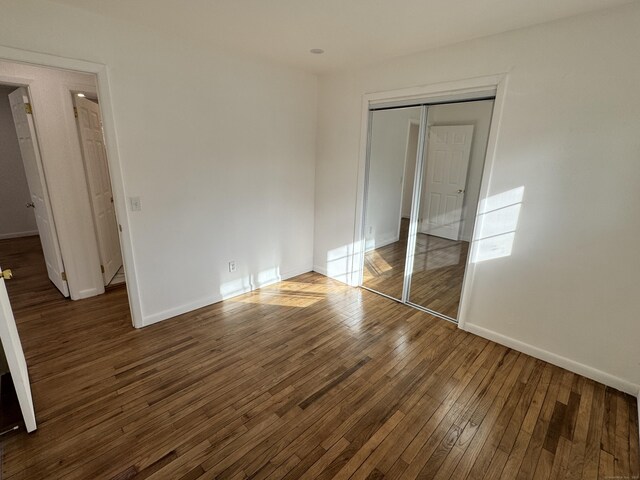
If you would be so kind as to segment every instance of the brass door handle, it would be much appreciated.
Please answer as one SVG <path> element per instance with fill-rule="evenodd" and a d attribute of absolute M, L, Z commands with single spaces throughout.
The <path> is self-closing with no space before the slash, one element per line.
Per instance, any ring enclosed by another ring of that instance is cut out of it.
<path fill-rule="evenodd" d="M 14 277 L 13 276 L 11 269 L 7 269 L 0 272 L 0 277 L 4 279 L 5 280 L 10 280 Z"/>
<path fill-rule="evenodd" d="M 24 205 L 28 208 L 35 208 L 35 203 L 33 202 L 29 202 Z"/>

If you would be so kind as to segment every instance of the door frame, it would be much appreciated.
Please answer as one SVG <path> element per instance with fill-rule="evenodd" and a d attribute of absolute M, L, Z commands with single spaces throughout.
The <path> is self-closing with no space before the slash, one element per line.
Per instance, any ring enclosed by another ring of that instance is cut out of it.
<path fill-rule="evenodd" d="M 362 286 L 364 269 L 365 251 L 364 223 L 368 170 L 367 166 L 369 153 L 371 107 L 398 107 L 421 103 L 443 103 L 461 100 L 479 99 L 490 95 L 495 97 L 481 183 L 478 207 L 474 215 L 475 219 L 470 248 L 467 259 L 462 288 L 457 323 L 459 328 L 464 329 L 469 311 L 470 296 L 475 280 L 475 265 L 471 260 L 476 253 L 478 236 L 480 231 L 478 213 L 482 201 L 488 198 L 502 116 L 508 83 L 508 72 L 492 75 L 454 80 L 414 87 L 378 92 L 365 93 L 362 97 L 360 150 L 358 164 L 356 206 L 352 252 L 349 258 L 349 285 Z M 429 311 L 433 315 L 452 321 L 449 317 Z"/>
<path fill-rule="evenodd" d="M 409 142 L 411 138 L 411 131 L 414 126 L 417 127 L 418 133 L 419 136 L 419 131 L 420 125 L 419 120 L 411 119 L 408 122 L 407 135 L 405 151 L 404 159 L 403 172 L 402 193 L 400 212 L 400 219 L 398 229 L 398 237 L 399 237 L 403 215 L 404 200 L 405 188 L 407 186 L 406 181 L 406 175 L 407 163 L 409 159 Z M 419 147 L 419 140 L 416 149 L 416 151 Z M 415 175 L 415 168 L 414 173 Z M 412 194 L 413 197 L 413 191 Z"/>
<path fill-rule="evenodd" d="M 140 299 L 132 237 L 130 227 L 131 223 L 126 201 L 126 189 L 124 184 L 122 164 L 120 156 L 113 110 L 113 103 L 109 79 L 109 67 L 103 64 L 12 48 L 0 45 L 0 60 L 26 64 L 34 66 L 58 68 L 96 75 L 97 95 L 101 109 L 110 176 L 118 222 L 121 226 L 120 240 L 126 279 L 126 284 L 133 326 L 139 328 L 144 326 Z M 0 82 L 26 86 L 28 90 L 32 79 L 16 77 L 0 76 Z M 69 85 L 69 91 L 73 90 L 73 86 Z"/>

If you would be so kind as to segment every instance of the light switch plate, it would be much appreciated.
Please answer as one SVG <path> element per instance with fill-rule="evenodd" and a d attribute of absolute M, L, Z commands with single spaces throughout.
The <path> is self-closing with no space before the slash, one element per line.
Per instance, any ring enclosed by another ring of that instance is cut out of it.
<path fill-rule="evenodd" d="M 137 211 L 141 211 L 141 201 L 140 197 L 129 197 L 130 207 L 130 211 L 134 212 Z"/>

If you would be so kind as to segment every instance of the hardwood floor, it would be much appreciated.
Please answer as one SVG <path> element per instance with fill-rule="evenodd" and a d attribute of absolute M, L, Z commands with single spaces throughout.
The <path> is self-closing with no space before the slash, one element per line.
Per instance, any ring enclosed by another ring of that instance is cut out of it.
<path fill-rule="evenodd" d="M 46 309 L 54 306 L 66 304 L 66 299 L 49 281 L 39 238 L 37 235 L 15 239 L 8 239 L 0 240 L 0 265 L 3 269 L 10 268 L 16 279 L 6 282 L 6 287 L 9 294 L 13 310 L 16 317 L 33 313 L 39 315 Z"/>
<path fill-rule="evenodd" d="M 101 296 L 76 302 L 56 299 L 52 291 L 28 297 L 20 283 L 35 281 L 17 275 L 9 284 L 17 302 L 16 315 L 30 371 L 39 429 L 34 434 L 18 433 L 4 441 L 3 472 L 6 479 L 75 479 L 344 478 L 529 479 L 633 478 L 638 475 L 637 400 L 585 378 L 457 329 L 454 325 L 365 290 L 350 288 L 313 272 L 137 331 L 131 327 L 125 288 L 114 288 Z M 13 252 L 13 272 L 35 252 L 25 252 L 25 258 Z M 0 262 L 5 263 L 4 243 L 0 245 Z"/>
<path fill-rule="evenodd" d="M 466 241 L 455 241 L 419 233 L 417 235 L 409 300 L 414 303 L 454 319 L 457 317 L 469 245 Z M 408 227 L 408 219 L 402 219 L 399 241 L 365 253 L 364 286 L 398 299 L 402 296 L 406 258 Z"/>

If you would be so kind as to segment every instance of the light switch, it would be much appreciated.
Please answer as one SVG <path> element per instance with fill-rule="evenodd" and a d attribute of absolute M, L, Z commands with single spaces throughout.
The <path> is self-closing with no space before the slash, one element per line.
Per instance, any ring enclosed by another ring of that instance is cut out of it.
<path fill-rule="evenodd" d="M 134 212 L 137 211 L 141 211 L 141 201 L 140 197 L 129 197 L 130 207 L 130 211 Z"/>

